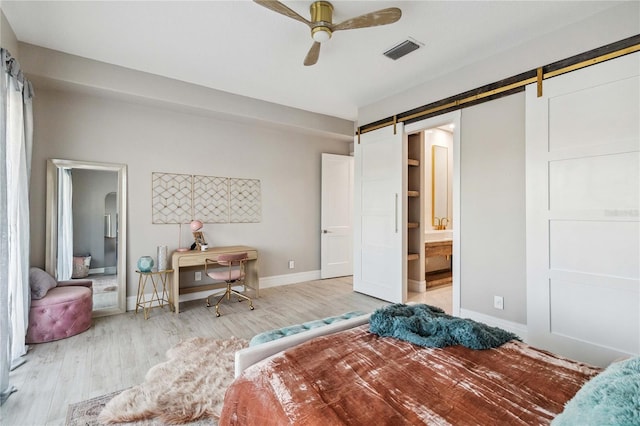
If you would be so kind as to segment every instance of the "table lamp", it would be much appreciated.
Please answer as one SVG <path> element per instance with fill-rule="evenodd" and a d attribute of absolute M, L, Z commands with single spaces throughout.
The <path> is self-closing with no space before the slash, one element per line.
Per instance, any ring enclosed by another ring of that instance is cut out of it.
<path fill-rule="evenodd" d="M 192 222 L 191 220 L 190 227 L 192 232 L 196 232 L 202 229 L 203 225 L 203 223 L 199 220 L 193 220 Z"/>

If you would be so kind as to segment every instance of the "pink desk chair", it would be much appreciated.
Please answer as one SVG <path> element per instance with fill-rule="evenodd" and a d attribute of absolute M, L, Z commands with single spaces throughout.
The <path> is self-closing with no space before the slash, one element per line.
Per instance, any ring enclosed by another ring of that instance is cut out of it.
<path fill-rule="evenodd" d="M 254 310 L 251 298 L 232 289 L 232 284 L 244 284 L 245 274 L 244 267 L 248 257 L 247 253 L 227 254 L 223 254 L 218 256 L 217 260 L 211 259 L 205 259 L 205 273 L 210 277 L 215 280 L 225 281 L 227 285 L 226 291 L 221 296 L 215 305 L 217 318 L 221 315 L 219 309 L 219 305 L 225 297 L 229 301 L 231 294 L 236 295 L 240 301 L 245 300 L 249 301 L 249 306 L 250 310 Z M 208 266 L 213 264 L 223 266 L 223 268 L 215 268 L 208 271 Z M 212 295 L 206 298 L 207 307 L 211 306 L 209 299 Z"/>

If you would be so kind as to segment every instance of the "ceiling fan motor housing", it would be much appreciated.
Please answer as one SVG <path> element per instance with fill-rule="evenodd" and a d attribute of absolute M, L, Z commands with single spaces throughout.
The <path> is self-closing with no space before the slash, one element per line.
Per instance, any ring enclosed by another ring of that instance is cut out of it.
<path fill-rule="evenodd" d="M 311 31 L 312 37 L 315 41 L 320 42 L 326 41 L 331 38 L 332 32 L 330 27 L 332 24 L 332 19 L 333 7 L 328 1 L 317 1 L 312 3 L 310 7 L 312 27 Z"/>
<path fill-rule="evenodd" d="M 334 31 L 348 30 L 362 28 L 391 24 L 399 20 L 402 14 L 401 10 L 397 8 L 387 8 L 372 12 L 347 20 L 335 25 L 333 23 L 332 18 L 334 8 L 330 2 L 325 0 L 315 1 L 311 4 L 310 9 L 311 20 L 308 20 L 279 1 L 275 0 L 253 0 L 258 4 L 275 12 L 296 20 L 307 25 L 311 28 L 311 35 L 314 41 L 304 60 L 304 65 L 308 66 L 316 64 L 319 56 L 321 44 L 329 40 Z"/>

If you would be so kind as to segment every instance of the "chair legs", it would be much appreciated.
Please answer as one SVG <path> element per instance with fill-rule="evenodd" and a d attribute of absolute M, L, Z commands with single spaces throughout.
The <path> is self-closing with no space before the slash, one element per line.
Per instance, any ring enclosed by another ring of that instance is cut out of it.
<path fill-rule="evenodd" d="M 240 302 L 246 299 L 249 303 L 249 309 L 254 311 L 254 307 L 252 303 L 252 299 L 247 296 L 232 289 L 233 282 L 227 282 L 227 288 L 225 292 L 219 297 L 215 305 L 216 313 L 216 317 L 220 317 L 219 305 L 225 298 L 230 301 L 230 296 L 233 294 L 237 296 Z M 214 296 L 212 295 L 206 298 L 206 303 L 207 307 L 211 307 L 209 298 Z"/>

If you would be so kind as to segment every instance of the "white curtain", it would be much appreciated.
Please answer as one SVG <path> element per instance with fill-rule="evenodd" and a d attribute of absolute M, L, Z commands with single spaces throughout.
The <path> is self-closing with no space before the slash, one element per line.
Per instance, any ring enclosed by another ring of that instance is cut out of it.
<path fill-rule="evenodd" d="M 26 353 L 25 337 L 28 324 L 29 290 L 28 274 L 29 266 L 29 213 L 28 196 L 33 128 L 31 99 L 33 92 L 30 82 L 24 78 L 17 61 L 4 49 L 0 49 L 2 71 L 0 78 L 0 252 L 0 404 L 16 389 L 9 384 L 9 373 L 12 362 L 16 363 L 19 357 Z"/>
<path fill-rule="evenodd" d="M 72 170 L 69 168 L 58 168 L 58 211 L 57 215 L 58 219 L 57 240 L 57 259 L 56 276 L 58 280 L 68 280 L 72 277 L 73 257 L 73 227 L 72 204 Z"/>

